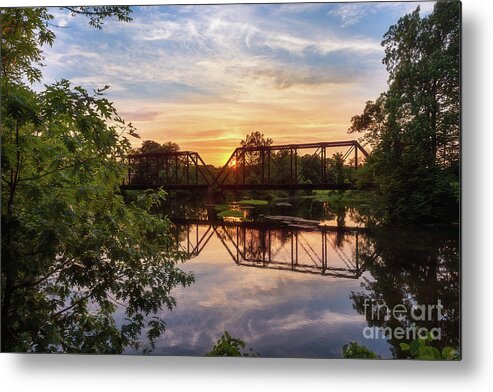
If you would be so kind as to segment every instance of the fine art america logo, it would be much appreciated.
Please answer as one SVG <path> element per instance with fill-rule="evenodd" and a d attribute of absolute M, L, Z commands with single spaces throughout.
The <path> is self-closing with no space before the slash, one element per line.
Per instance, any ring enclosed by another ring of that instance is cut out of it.
<path fill-rule="evenodd" d="M 389 323 L 393 319 L 399 322 L 407 321 L 407 327 L 388 327 L 368 326 L 363 329 L 363 336 L 368 339 L 402 339 L 411 340 L 429 337 L 434 340 L 441 340 L 441 327 L 434 327 L 430 329 L 419 325 L 425 322 L 434 322 L 442 320 L 443 316 L 443 306 L 440 299 L 437 300 L 437 304 L 415 304 L 410 307 L 408 307 L 402 303 L 390 307 L 382 300 L 371 300 L 365 299 L 363 306 L 366 319 L 374 324 L 381 322 Z"/>

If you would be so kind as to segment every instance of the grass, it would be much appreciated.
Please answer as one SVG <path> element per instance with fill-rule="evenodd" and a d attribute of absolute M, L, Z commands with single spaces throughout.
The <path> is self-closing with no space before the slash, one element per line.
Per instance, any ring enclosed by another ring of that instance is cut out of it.
<path fill-rule="evenodd" d="M 239 218 L 243 219 L 245 216 L 245 212 L 241 209 L 234 209 L 228 204 L 220 204 L 215 206 L 215 210 L 218 212 L 217 215 L 220 218 Z M 254 199 L 245 199 L 235 203 L 241 206 L 245 206 L 245 208 L 248 206 L 256 206 L 267 205 L 268 201 L 264 200 Z"/>
<path fill-rule="evenodd" d="M 250 199 L 239 200 L 238 204 L 243 205 L 266 205 L 268 204 L 268 200 Z"/>
<path fill-rule="evenodd" d="M 244 217 L 244 212 L 240 210 L 235 210 L 227 209 L 229 210 L 224 210 L 218 213 L 217 216 L 221 218 L 229 217 L 242 218 Z"/>
<path fill-rule="evenodd" d="M 214 207 L 216 211 L 221 212 L 226 211 L 230 209 L 230 206 L 226 204 L 217 204 L 219 205 L 215 205 L 215 207 Z"/>

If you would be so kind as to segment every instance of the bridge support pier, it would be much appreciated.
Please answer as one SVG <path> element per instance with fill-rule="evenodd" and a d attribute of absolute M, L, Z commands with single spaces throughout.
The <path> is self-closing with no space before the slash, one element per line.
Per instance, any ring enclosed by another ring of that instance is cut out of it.
<path fill-rule="evenodd" d="M 207 197 L 206 201 L 207 205 L 215 205 L 224 201 L 224 192 L 216 188 L 212 187 L 208 187 L 207 190 Z"/>
<path fill-rule="evenodd" d="M 212 205 L 215 204 L 216 201 L 215 194 L 213 187 L 208 187 L 207 192 L 207 203 L 208 205 Z"/>
<path fill-rule="evenodd" d="M 218 220 L 217 216 L 217 212 L 215 208 L 216 204 L 220 203 L 221 196 L 221 192 L 216 189 L 212 188 L 214 187 L 209 187 L 207 190 L 207 199 L 206 203 L 207 213 L 207 219 L 210 223 L 214 223 Z"/>

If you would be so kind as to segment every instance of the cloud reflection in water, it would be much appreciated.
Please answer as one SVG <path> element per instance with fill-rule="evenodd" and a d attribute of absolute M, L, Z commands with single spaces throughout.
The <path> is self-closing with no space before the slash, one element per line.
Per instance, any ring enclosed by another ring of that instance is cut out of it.
<path fill-rule="evenodd" d="M 342 346 L 349 341 L 356 340 L 366 345 L 383 356 L 390 356 L 386 341 L 366 341 L 361 333 L 366 325 L 365 319 L 354 310 L 350 297 L 351 291 L 361 290 L 360 284 L 362 280 L 262 268 L 249 268 L 235 263 L 221 241 L 219 235 L 215 233 L 197 257 L 184 264 L 182 269 L 195 272 L 196 282 L 192 287 L 175 289 L 173 293 L 177 301 L 177 306 L 172 312 L 164 311 L 159 315 L 167 322 L 167 330 L 158 342 L 154 354 L 169 355 L 203 355 L 210 350 L 215 342 L 225 330 L 242 339 L 263 357 L 341 357 Z M 346 235 L 342 248 L 345 253 L 355 246 L 355 235 Z M 311 232 L 304 233 L 315 250 L 319 245 Z M 329 247 L 328 263 L 337 263 L 337 254 Z M 200 234 L 204 234 L 207 227 L 199 227 Z M 301 255 L 300 262 L 306 262 Z M 337 234 L 330 232 L 329 237 Z"/>

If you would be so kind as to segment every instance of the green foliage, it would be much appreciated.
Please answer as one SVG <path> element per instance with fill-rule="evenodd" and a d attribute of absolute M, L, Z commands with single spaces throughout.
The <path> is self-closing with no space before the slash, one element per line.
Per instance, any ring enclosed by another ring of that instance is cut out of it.
<path fill-rule="evenodd" d="M 346 359 L 378 359 L 377 355 L 366 347 L 358 344 L 357 342 L 350 342 L 343 346 L 343 357 Z"/>
<path fill-rule="evenodd" d="M 53 44 L 55 36 L 53 32 L 48 29 L 48 22 L 54 18 L 48 12 L 46 8 L 5 8 L 0 10 L 0 24 L 2 27 L 2 43 L 1 47 L 2 51 L 1 61 L 2 69 L 2 79 L 8 79 L 11 84 L 21 84 L 23 76 L 30 82 L 41 81 L 41 72 L 39 68 L 43 59 L 41 46 L 46 44 L 50 46 Z"/>
<path fill-rule="evenodd" d="M 155 316 L 162 308 L 173 309 L 176 300 L 169 294 L 176 285 L 186 286 L 193 282 L 193 277 L 177 268 L 176 264 L 185 259 L 185 255 L 172 250 L 171 224 L 168 218 L 151 214 L 151 209 L 165 197 L 164 191 L 142 193 L 126 204 L 118 189 L 127 170 L 122 160 L 130 150 L 129 136 L 135 136 L 135 129 L 121 118 L 112 104 L 104 95 L 107 86 L 92 93 L 65 80 L 46 87 L 37 94 L 21 81 L 24 76 L 31 80 L 39 80 L 41 75 L 36 69 L 42 57 L 40 45 L 53 42 L 54 36 L 46 27 L 51 17 L 45 9 L 2 10 L 2 48 L 8 48 L 7 58 L 2 57 L 2 86 L 1 126 L 2 147 L 2 263 L 1 267 L 2 293 L 1 351 L 72 352 L 118 353 L 129 347 L 146 350 L 152 349 L 157 338 L 165 329 L 164 321 Z M 106 7 L 100 14 L 96 7 L 80 11 L 93 19 L 91 25 L 100 26 L 102 19 L 114 14 Z M 118 308 L 125 317 L 117 326 L 112 315 Z M 143 332 L 148 343 L 141 343 Z"/>
<path fill-rule="evenodd" d="M 108 6 L 86 7 L 68 7 L 62 7 L 62 9 L 69 10 L 72 16 L 81 15 L 86 16 L 89 20 L 89 25 L 98 29 L 102 29 L 103 24 L 105 19 L 110 18 L 115 18 L 121 22 L 129 22 L 133 19 L 130 17 L 131 11 L 130 7 L 126 6 Z"/>
<path fill-rule="evenodd" d="M 457 203 L 461 202 L 460 201 L 460 182 L 458 181 L 451 181 L 449 184 L 452 191 L 454 197 Z"/>
<path fill-rule="evenodd" d="M 424 338 L 419 338 L 414 340 L 409 343 L 400 343 L 400 349 L 404 352 L 408 352 L 412 359 L 429 360 L 457 360 L 461 358 L 457 350 L 449 346 L 444 347 L 441 351 L 438 348 L 434 347 L 430 344 L 433 339 L 430 334 Z"/>
<path fill-rule="evenodd" d="M 243 199 L 239 201 L 238 200 L 238 204 L 243 205 L 249 205 L 254 206 L 263 205 L 267 205 L 268 203 L 268 201 L 267 200 L 249 199 Z"/>
<path fill-rule="evenodd" d="M 349 132 L 364 132 L 363 141 L 371 145 L 373 150 L 365 171 L 358 175 L 360 183 L 373 182 L 377 184 L 387 206 L 390 218 L 420 222 L 448 220 L 456 218 L 458 214 L 457 193 L 452 184 L 459 181 L 459 132 L 460 120 L 459 94 L 460 70 L 460 3 L 455 1 L 436 2 L 433 13 L 421 19 L 418 8 L 413 12 L 401 18 L 385 35 L 382 44 L 385 49 L 384 63 L 389 74 L 389 89 L 376 100 L 367 102 L 362 114 L 353 117 Z"/>
<path fill-rule="evenodd" d="M 459 353 L 454 348 L 447 346 L 440 350 L 430 345 L 432 338 L 428 336 L 425 338 L 420 338 L 412 341 L 410 344 L 406 343 L 400 343 L 400 347 L 403 352 L 408 352 L 412 359 L 429 360 L 456 360 L 460 359 Z M 351 342 L 343 346 L 343 357 L 346 359 L 377 359 L 378 357 L 375 353 L 364 346 L 359 345 L 357 342 Z"/>
<path fill-rule="evenodd" d="M 53 31 L 49 29 L 50 23 L 54 18 L 45 7 L 25 8 L 1 8 L 0 13 L 0 23 L 2 31 L 2 53 L 1 60 L 2 80 L 11 84 L 21 84 L 24 77 L 31 83 L 41 81 L 42 75 L 40 68 L 44 58 L 42 52 L 42 45 L 52 45 L 55 38 Z M 91 26 L 101 29 L 105 19 L 115 17 L 120 21 L 130 21 L 131 8 L 127 6 L 105 6 L 103 7 L 59 7 L 63 10 L 69 10 L 73 16 L 79 14 L 88 17 Z"/>
<path fill-rule="evenodd" d="M 205 355 L 208 356 L 233 357 L 257 357 L 261 356 L 258 353 L 254 353 L 252 347 L 246 352 L 244 351 L 246 346 L 245 342 L 240 339 L 235 338 L 231 337 L 229 333 L 226 330 L 214 346 L 212 350 Z"/>
<path fill-rule="evenodd" d="M 244 218 L 244 211 L 237 209 L 226 209 L 228 210 L 224 210 L 218 213 L 217 216 L 221 218 Z"/>

